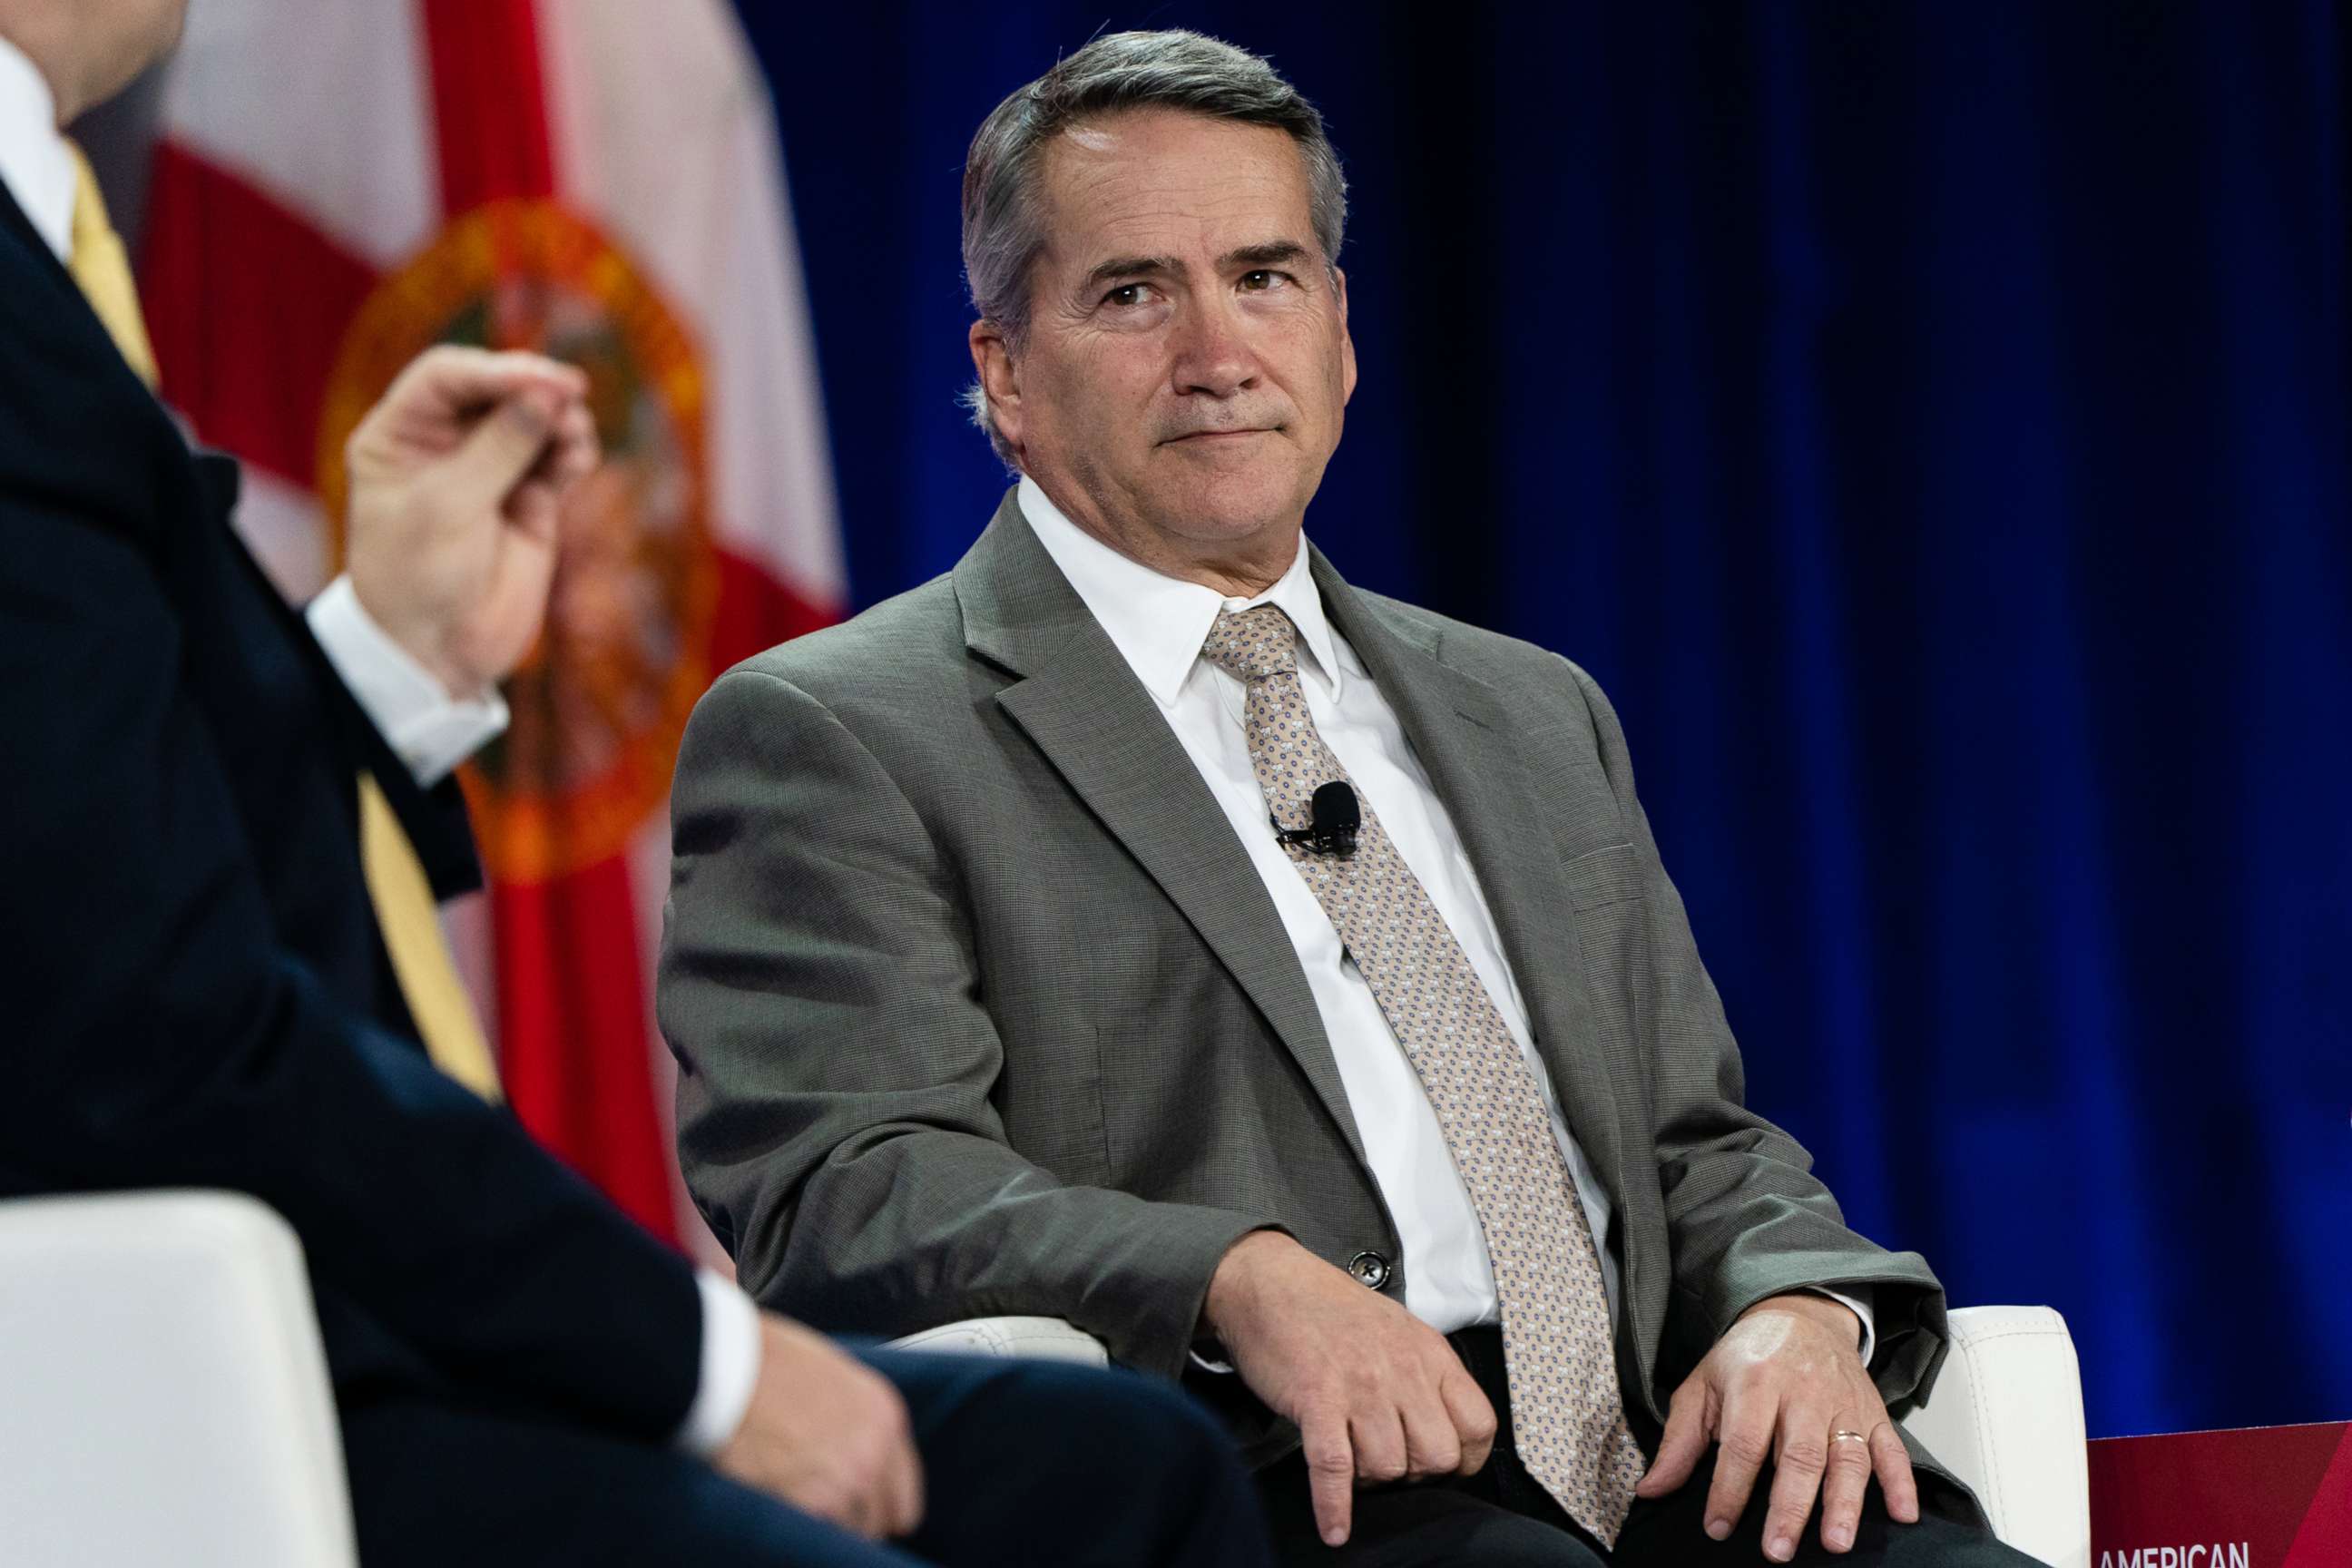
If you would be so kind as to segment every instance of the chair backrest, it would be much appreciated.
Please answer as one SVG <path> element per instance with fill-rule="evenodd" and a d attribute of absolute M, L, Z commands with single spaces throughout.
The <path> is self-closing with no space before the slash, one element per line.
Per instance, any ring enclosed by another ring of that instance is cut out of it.
<path fill-rule="evenodd" d="M 0 1544 L 7 1563 L 99 1568 L 163 1563 L 244 1568 L 356 1568 L 338 1423 L 300 1247 L 286 1222 L 257 1201 L 232 1194 L 179 1191 L 0 1202 Z"/>

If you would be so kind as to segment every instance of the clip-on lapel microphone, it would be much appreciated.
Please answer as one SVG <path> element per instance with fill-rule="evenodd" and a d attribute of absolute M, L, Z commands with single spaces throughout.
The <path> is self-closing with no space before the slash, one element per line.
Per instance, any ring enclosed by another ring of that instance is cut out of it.
<path fill-rule="evenodd" d="M 1355 851 L 1361 823 L 1360 806 L 1352 787 L 1346 781 L 1332 781 L 1317 787 L 1310 800 L 1310 826 L 1300 829 L 1284 829 L 1278 820 L 1270 816 L 1279 844 L 1301 847 L 1315 854 L 1348 857 Z"/>

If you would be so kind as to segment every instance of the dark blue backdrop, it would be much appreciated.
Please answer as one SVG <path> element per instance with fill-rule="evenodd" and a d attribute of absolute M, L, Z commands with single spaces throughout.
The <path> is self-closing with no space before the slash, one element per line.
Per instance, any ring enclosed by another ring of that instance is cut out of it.
<path fill-rule="evenodd" d="M 1308 531 L 1355 580 L 1554 647 L 1592 668 L 1623 710 L 1651 813 L 1748 1058 L 1755 1101 L 1804 1140 L 1864 1232 L 1928 1254 L 1960 1302 L 2052 1302 L 2076 1333 L 2093 1434 L 2352 1416 L 2352 521 L 2347 521 L 2347 37 L 2329 5 L 1984 5 L 1379 8 L 1177 4 L 1110 11 L 1110 26 L 1194 25 L 1264 51 L 1326 110 L 1355 186 L 1347 265 L 1363 382 Z M 1093 5 L 747 5 L 746 20 L 774 83 L 814 303 L 856 597 L 865 604 L 947 568 L 978 531 L 1003 480 L 952 401 L 968 373 L 957 251 L 958 174 L 969 134 L 995 100 L 1106 23 Z"/>

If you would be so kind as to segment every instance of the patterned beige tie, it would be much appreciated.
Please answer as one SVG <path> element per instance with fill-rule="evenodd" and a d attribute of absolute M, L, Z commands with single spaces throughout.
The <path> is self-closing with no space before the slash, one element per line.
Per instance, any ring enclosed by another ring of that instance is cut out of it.
<path fill-rule="evenodd" d="M 1345 858 L 1288 845 L 1291 859 L 1328 915 L 1422 1081 L 1484 1230 L 1500 1300 L 1512 1428 L 1520 1461 L 1575 1522 L 1612 1546 L 1646 1463 L 1625 1422 L 1617 1379 L 1611 1321 L 1593 1239 L 1537 1081 L 1487 993 L 1428 896 L 1362 800 L 1357 850 Z M 1297 674 L 1296 628 L 1277 606 L 1221 614 L 1202 653 L 1245 684 L 1245 730 L 1255 770 L 1273 817 L 1286 826 L 1304 826 L 1313 789 L 1348 776 L 1312 724 Z"/>

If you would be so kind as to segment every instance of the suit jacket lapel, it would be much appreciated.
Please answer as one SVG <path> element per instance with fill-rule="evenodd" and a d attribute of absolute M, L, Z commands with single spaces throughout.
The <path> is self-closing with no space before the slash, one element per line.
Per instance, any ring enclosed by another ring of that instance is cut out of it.
<path fill-rule="evenodd" d="M 1438 632 L 1384 620 L 1316 551 L 1312 569 L 1332 624 L 1354 648 L 1395 713 L 1461 837 L 1490 906 L 1509 963 L 1530 1013 L 1530 1025 L 1575 1137 L 1622 1214 L 1625 1206 L 1620 1107 L 1639 1104 L 1637 1086 L 1612 1081 L 1601 1053 L 1591 1048 L 1595 1030 L 1584 992 L 1572 903 L 1508 710 L 1493 688 L 1444 662 Z"/>
<path fill-rule="evenodd" d="M 0 227 L 12 236 L 29 252 L 47 258 L 49 265 L 70 288 L 70 280 L 4 181 L 0 181 Z"/>
<path fill-rule="evenodd" d="M 0 181 L 0 246 L 14 241 L 29 265 L 57 291 L 58 310 L 43 314 L 44 333 L 32 348 L 69 384 L 59 395 L 78 400 L 54 416 L 60 439 L 96 444 L 86 463 L 100 471 L 120 464 L 134 436 L 188 457 L 199 495 L 192 516 L 135 513 L 152 527 L 142 541 L 166 574 L 187 572 L 192 559 L 210 563 L 215 547 L 225 543 L 234 571 L 252 587 L 251 601 L 280 627 L 289 645 L 310 668 L 347 740 L 347 749 L 375 775 L 422 858 L 436 897 L 446 898 L 476 889 L 481 877 L 455 777 L 429 790 L 417 784 L 311 637 L 302 614 L 267 575 L 232 523 L 240 488 L 238 466 L 226 455 L 193 450 L 163 404 L 130 367 L 70 276 Z M 357 828 L 355 794 L 343 804 Z"/>
<path fill-rule="evenodd" d="M 108 373 L 130 377 L 156 417 L 166 418 L 155 395 L 122 359 L 121 351 L 72 277 L 15 199 L 5 182 L 0 182 L 0 228 L 16 240 L 28 255 L 33 264 L 58 290 L 61 310 L 48 319 L 69 344 L 66 359 L 80 367 L 85 374 L 97 365 L 108 364 Z M 98 353 L 94 340 L 100 341 L 110 353 Z"/>
<path fill-rule="evenodd" d="M 1360 1161 L 1364 1150 L 1312 994 L 1279 915 L 1230 824 L 1153 700 L 1029 529 L 1009 492 L 988 529 L 953 574 L 970 651 L 1019 678 L 998 693 L 996 701 L 1187 918 L 1275 1029 Z"/>

